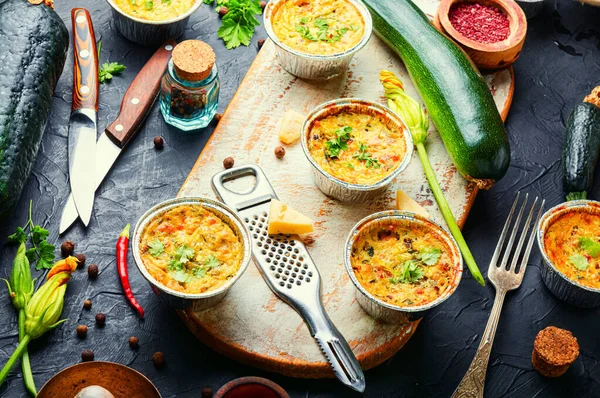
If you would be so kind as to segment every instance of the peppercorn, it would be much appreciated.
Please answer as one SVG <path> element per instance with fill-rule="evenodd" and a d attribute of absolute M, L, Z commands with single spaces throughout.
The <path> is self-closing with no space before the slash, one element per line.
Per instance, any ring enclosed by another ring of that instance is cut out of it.
<path fill-rule="evenodd" d="M 88 267 L 88 275 L 89 279 L 95 280 L 97 277 L 99 273 L 99 269 L 97 265 L 95 264 L 90 264 Z"/>
<path fill-rule="evenodd" d="M 259 51 L 262 48 L 266 40 L 265 38 L 260 38 L 257 43 Z"/>
<path fill-rule="evenodd" d="M 86 256 L 83 254 L 78 254 L 75 256 L 77 260 L 78 268 L 83 267 L 81 266 L 85 265 L 86 260 Z"/>
<path fill-rule="evenodd" d="M 218 14 L 221 18 L 225 16 L 228 12 L 229 11 L 227 7 L 225 6 L 221 6 L 218 11 Z"/>
<path fill-rule="evenodd" d="M 164 141 L 163 137 L 159 136 L 156 136 L 153 141 L 156 150 L 162 150 L 164 147 Z"/>
<path fill-rule="evenodd" d="M 153 362 L 156 367 L 160 367 L 163 366 L 164 362 L 164 354 L 161 352 L 157 352 L 153 354 L 152 359 Z"/>
<path fill-rule="evenodd" d="M 265 1 L 260 1 L 260 5 L 261 9 L 263 9 L 264 10 L 267 4 L 267 2 Z"/>
<path fill-rule="evenodd" d="M 211 388 L 210 387 L 206 387 L 202 389 L 201 394 L 201 398 L 212 398 L 213 396 L 213 392 Z"/>
<path fill-rule="evenodd" d="M 225 169 L 229 169 L 233 167 L 234 165 L 234 158 L 232 157 L 228 157 L 224 159 L 223 164 L 223 165 Z"/>
<path fill-rule="evenodd" d="M 84 301 L 84 303 L 83 308 L 87 310 L 90 310 L 92 307 L 92 301 L 88 299 Z"/>
<path fill-rule="evenodd" d="M 106 316 L 102 313 L 97 313 L 95 317 L 96 325 L 99 327 L 104 327 L 106 320 Z"/>
<path fill-rule="evenodd" d="M 61 254 L 63 258 L 65 258 L 73 254 L 75 246 L 74 242 L 68 240 L 64 242 L 63 242 L 61 246 Z"/>
<path fill-rule="evenodd" d="M 91 350 L 83 350 L 81 355 L 83 363 L 84 362 L 93 361 L 94 359 L 94 352 Z"/>
<path fill-rule="evenodd" d="M 274 151 L 275 155 L 278 159 L 282 159 L 285 156 L 286 152 L 284 147 L 282 146 L 277 146 Z"/>
<path fill-rule="evenodd" d="M 86 337 L 88 329 L 87 326 L 83 325 L 79 325 L 76 329 L 77 336 L 82 339 Z"/>
<path fill-rule="evenodd" d="M 221 121 L 219 120 L 221 120 L 223 115 L 220 113 L 216 113 L 214 117 L 214 118 L 217 123 Z"/>
<path fill-rule="evenodd" d="M 137 349 L 139 345 L 139 338 L 134 336 L 131 336 L 129 339 L 129 345 L 131 349 Z"/>

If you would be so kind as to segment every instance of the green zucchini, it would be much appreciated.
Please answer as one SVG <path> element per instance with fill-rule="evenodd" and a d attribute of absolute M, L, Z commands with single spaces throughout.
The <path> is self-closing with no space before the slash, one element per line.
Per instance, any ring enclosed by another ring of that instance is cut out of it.
<path fill-rule="evenodd" d="M 456 168 L 466 179 L 476 182 L 480 188 L 487 189 L 504 176 L 510 164 L 510 148 L 504 126 L 488 86 L 467 55 L 454 43 L 434 27 L 420 9 L 409 0 L 363 0 L 372 15 L 374 28 L 377 34 L 399 55 L 424 102 L 432 120 L 435 125 Z"/>
<path fill-rule="evenodd" d="M 567 123 L 563 153 L 563 188 L 568 200 L 586 199 L 588 192 L 592 189 L 595 168 L 600 155 L 600 108 L 591 103 L 583 102 L 576 105 L 569 117 Z"/>
<path fill-rule="evenodd" d="M 31 4 L 26 0 L 8 0 L 0 3 L 0 204 L 0 218 L 9 214 L 18 200 L 35 160 L 49 115 L 53 94 L 64 65 L 69 43 L 68 30 L 56 12 L 43 3 L 38 5 Z"/>

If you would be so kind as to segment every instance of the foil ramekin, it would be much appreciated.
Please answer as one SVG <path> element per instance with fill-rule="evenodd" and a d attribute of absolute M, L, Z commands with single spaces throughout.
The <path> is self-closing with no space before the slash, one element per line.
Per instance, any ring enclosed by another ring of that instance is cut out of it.
<path fill-rule="evenodd" d="M 202 5 L 202 0 L 196 0 L 195 4 L 185 13 L 175 18 L 162 21 L 151 21 L 137 18 L 126 13 L 119 8 L 114 2 L 114 0 L 106 0 L 112 9 L 113 20 L 116 28 L 124 37 L 133 42 L 145 46 L 157 46 L 169 39 L 175 39 L 183 35 L 190 16 Z"/>
<path fill-rule="evenodd" d="M 246 270 L 250 262 L 252 253 L 250 239 L 241 219 L 228 207 L 221 203 L 207 198 L 199 197 L 183 197 L 168 200 L 160 203 L 148 210 L 138 221 L 131 238 L 133 255 L 136 265 L 140 272 L 149 283 L 157 295 L 170 306 L 176 309 L 186 309 L 190 308 L 195 311 L 199 311 L 212 307 L 221 301 Z M 217 216 L 230 227 L 242 243 L 244 252 L 240 266 L 236 275 L 220 288 L 203 293 L 191 294 L 173 290 L 163 285 L 151 276 L 144 264 L 141 257 L 141 240 L 143 232 L 150 221 L 162 214 L 181 205 L 200 205 Z"/>
<path fill-rule="evenodd" d="M 325 80 L 339 75 L 347 69 L 354 55 L 367 44 L 372 34 L 372 21 L 371 16 L 368 10 L 361 1 L 355 0 L 347 0 L 358 9 L 363 19 L 365 26 L 365 30 L 363 38 L 355 46 L 344 52 L 331 55 L 315 55 L 304 53 L 293 49 L 282 43 L 273 31 L 272 23 L 272 19 L 276 12 L 283 3 L 294 0 L 271 0 L 265 9 L 264 14 L 264 24 L 268 37 L 276 44 L 276 55 L 282 67 L 291 74 L 301 78 L 313 80 Z"/>
<path fill-rule="evenodd" d="M 356 297 L 359 304 L 369 315 L 383 322 L 402 325 L 422 318 L 426 312 L 446 301 L 455 291 L 459 284 L 463 273 L 463 260 L 457 244 L 453 237 L 439 224 L 428 218 L 409 212 L 391 210 L 376 213 L 366 217 L 357 223 L 351 231 L 345 243 L 344 256 L 344 262 L 346 270 L 356 289 Z M 368 292 L 357 279 L 351 264 L 352 249 L 357 236 L 366 228 L 371 228 L 378 224 L 383 224 L 399 220 L 405 220 L 425 227 L 442 238 L 451 250 L 451 257 L 454 261 L 454 277 L 451 287 L 435 300 L 427 304 L 419 306 L 403 307 L 393 305 L 379 299 Z"/>
<path fill-rule="evenodd" d="M 548 289 L 558 298 L 574 306 L 586 308 L 596 307 L 600 306 L 600 289 L 596 289 L 584 286 L 569 278 L 558 270 L 547 255 L 544 243 L 544 237 L 548 229 L 558 218 L 567 213 L 582 211 L 598 215 L 600 215 L 600 202 L 585 200 L 578 200 L 560 204 L 548 210 L 542 217 L 537 227 L 537 241 L 542 257 L 541 275 L 544 282 Z"/>
<path fill-rule="evenodd" d="M 385 192 L 394 179 L 400 175 L 408 166 L 412 158 L 413 148 L 413 141 L 409 130 L 403 120 L 396 114 L 388 108 L 377 103 L 361 99 L 342 98 L 321 104 L 308 115 L 302 127 L 300 140 L 305 155 L 313 167 L 313 171 L 317 187 L 325 194 L 343 202 L 356 203 L 367 201 L 378 197 Z M 331 175 L 321 168 L 311 156 L 308 145 L 311 129 L 315 122 L 324 118 L 341 112 L 366 113 L 379 116 L 392 125 L 399 131 L 403 131 L 406 147 L 406 152 L 399 166 L 390 174 L 376 183 L 369 185 L 352 184 L 339 179 Z"/>

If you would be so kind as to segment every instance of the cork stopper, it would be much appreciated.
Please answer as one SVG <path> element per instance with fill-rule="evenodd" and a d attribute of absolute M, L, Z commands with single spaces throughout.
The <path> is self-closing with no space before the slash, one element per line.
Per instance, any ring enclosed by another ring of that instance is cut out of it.
<path fill-rule="evenodd" d="M 215 52 L 210 45 L 198 40 L 187 40 L 178 44 L 174 49 L 172 54 L 173 64 L 177 75 L 182 79 L 190 81 L 201 81 L 209 76 L 216 60 Z"/>

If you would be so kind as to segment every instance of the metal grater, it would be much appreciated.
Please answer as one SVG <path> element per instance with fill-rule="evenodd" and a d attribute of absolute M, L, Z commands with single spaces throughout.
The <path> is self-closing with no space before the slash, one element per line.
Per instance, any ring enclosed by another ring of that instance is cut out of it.
<path fill-rule="evenodd" d="M 317 268 L 303 243 L 294 235 L 280 235 L 272 236 L 267 233 L 271 198 L 278 199 L 262 168 L 255 165 L 244 165 L 218 173 L 212 178 L 212 185 L 215 192 L 223 202 L 237 212 L 244 222 L 251 236 L 253 257 L 258 269 L 272 291 L 280 298 L 296 310 L 306 323 L 312 336 L 316 341 L 333 369 L 337 378 L 356 391 L 363 392 L 365 388 L 364 375 L 357 360 L 345 339 L 333 324 L 324 309 L 321 299 L 321 279 Z M 255 176 L 255 184 L 251 190 L 245 193 L 234 192 L 222 184 L 246 176 Z"/>

